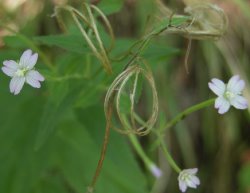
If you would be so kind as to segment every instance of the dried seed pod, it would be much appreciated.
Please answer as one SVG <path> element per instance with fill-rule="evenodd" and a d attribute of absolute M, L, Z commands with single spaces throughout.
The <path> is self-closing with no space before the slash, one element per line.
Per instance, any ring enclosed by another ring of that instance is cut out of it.
<path fill-rule="evenodd" d="M 106 117 L 108 112 L 107 110 L 110 104 L 111 103 L 115 103 L 114 107 L 116 108 L 117 115 L 120 122 L 123 128 L 114 128 L 118 131 L 124 134 L 128 134 L 132 133 L 140 135 L 146 135 L 153 127 L 157 119 L 158 113 L 158 100 L 157 93 L 153 77 L 151 73 L 148 69 L 146 70 L 136 65 L 134 65 L 129 67 L 124 71 L 114 80 L 109 89 L 106 96 L 104 106 Z M 135 111 L 136 92 L 138 85 L 138 76 L 141 75 L 147 82 L 150 87 L 152 94 L 152 110 L 151 114 L 146 122 L 140 118 Z M 122 112 L 121 104 L 123 103 L 122 94 L 126 95 L 127 93 L 127 97 L 130 101 L 130 106 L 129 117 L 131 118 L 128 118 L 126 113 Z M 128 86 L 132 79 L 133 81 L 132 88 L 130 94 L 125 92 L 125 87 Z M 133 79 L 134 76 L 134 81 Z"/>
<path fill-rule="evenodd" d="M 228 20 L 226 15 L 223 9 L 222 9 L 216 5 L 208 3 L 197 3 L 199 4 L 194 4 L 187 6 L 184 11 L 189 15 L 175 15 L 174 12 L 169 16 L 169 11 L 164 13 L 169 17 L 169 25 L 166 24 L 166 28 L 163 28 L 165 33 L 179 34 L 190 39 L 200 39 L 198 40 L 208 39 L 217 40 L 225 34 L 228 24 Z M 183 19 L 183 23 L 179 25 L 173 24 L 174 19 L 178 20 Z M 158 5 L 161 5 L 165 6 L 162 3 Z"/>

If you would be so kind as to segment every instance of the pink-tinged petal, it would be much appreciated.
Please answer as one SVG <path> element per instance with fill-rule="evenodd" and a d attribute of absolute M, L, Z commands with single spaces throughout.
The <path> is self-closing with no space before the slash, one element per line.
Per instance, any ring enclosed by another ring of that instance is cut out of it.
<path fill-rule="evenodd" d="M 240 94 L 244 88 L 245 87 L 245 83 L 244 80 L 240 80 L 240 78 L 238 81 L 233 84 L 229 85 L 227 85 L 227 90 L 236 94 Z"/>
<path fill-rule="evenodd" d="M 210 80 L 212 81 L 208 83 L 209 88 L 218 96 L 222 96 L 224 94 L 226 87 L 225 85 L 221 80 L 217 79 L 213 78 L 215 79 Z"/>
<path fill-rule="evenodd" d="M 187 186 L 193 188 L 197 188 L 197 185 L 193 182 L 191 178 L 192 178 L 191 176 L 189 180 L 186 180 Z"/>
<path fill-rule="evenodd" d="M 232 100 L 231 101 L 231 105 L 238 109 L 247 109 L 248 107 L 248 101 L 242 96 L 237 96 Z"/>
<path fill-rule="evenodd" d="M 30 70 L 29 73 L 28 71 L 26 76 L 28 76 L 33 79 L 40 81 L 44 81 L 45 79 L 39 72 L 34 70 Z"/>
<path fill-rule="evenodd" d="M 32 78 L 34 77 L 31 76 L 26 76 L 26 82 L 30 85 L 35 88 L 40 88 L 41 86 L 40 82 L 37 80 Z"/>
<path fill-rule="evenodd" d="M 32 55 L 29 60 L 27 64 L 28 69 L 32 69 L 35 65 L 37 61 L 38 57 L 38 54 L 36 53 Z"/>
<path fill-rule="evenodd" d="M 228 80 L 227 89 L 229 90 L 233 89 L 237 83 L 240 79 L 239 75 L 233 75 L 235 76 L 231 77 L 229 81 Z"/>
<path fill-rule="evenodd" d="M 191 169 L 187 169 L 183 170 L 190 174 L 196 174 L 198 172 L 198 168 L 189 168 Z"/>
<path fill-rule="evenodd" d="M 32 54 L 32 51 L 29 49 L 25 51 L 24 52 L 21 57 L 20 60 L 20 62 L 19 62 L 22 67 L 27 67 L 27 64 L 29 64 L 29 61 Z"/>
<path fill-rule="evenodd" d="M 228 111 L 230 107 L 230 103 L 228 101 L 224 100 L 222 104 L 218 107 L 218 112 L 219 114 L 223 114 L 227 112 Z"/>
<path fill-rule="evenodd" d="M 29 85 L 35 88 L 40 88 L 41 86 L 40 82 L 38 81 L 33 79 L 27 78 L 26 81 Z"/>
<path fill-rule="evenodd" d="M 9 68 L 5 66 L 3 68 L 2 66 L 2 71 L 7 75 L 11 77 L 13 77 L 16 71 L 17 70 L 11 69 L 13 68 Z"/>
<path fill-rule="evenodd" d="M 162 172 L 156 165 L 152 164 L 150 167 L 150 169 L 151 173 L 157 178 L 160 178 L 162 176 Z"/>
<path fill-rule="evenodd" d="M 198 177 L 194 176 L 193 175 L 191 179 L 194 184 L 199 185 L 200 185 L 200 181 Z"/>
<path fill-rule="evenodd" d="M 15 61 L 11 60 L 7 60 L 3 62 L 4 66 L 5 66 L 14 70 L 17 70 L 18 69 L 18 65 Z"/>
<path fill-rule="evenodd" d="M 181 192 L 185 192 L 187 190 L 187 186 L 185 182 L 181 180 L 179 180 L 179 190 L 180 188 Z"/>
<path fill-rule="evenodd" d="M 14 77 L 11 79 L 10 86 L 10 92 L 14 94 L 15 95 L 19 94 L 25 82 L 25 77 Z"/>
<path fill-rule="evenodd" d="M 214 107 L 217 109 L 221 106 L 222 106 L 224 102 L 226 99 L 223 97 L 219 97 L 217 98 L 216 98 Z"/>

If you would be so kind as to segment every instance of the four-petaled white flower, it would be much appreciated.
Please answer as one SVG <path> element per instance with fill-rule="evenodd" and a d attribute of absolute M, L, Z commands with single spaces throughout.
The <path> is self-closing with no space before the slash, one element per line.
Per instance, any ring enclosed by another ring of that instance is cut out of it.
<path fill-rule="evenodd" d="M 185 192 L 187 188 L 187 187 L 196 188 L 197 188 L 198 185 L 200 185 L 200 181 L 198 177 L 194 175 L 197 173 L 198 169 L 197 168 L 193 168 L 191 169 L 185 169 L 180 172 L 178 178 L 179 183 L 179 187 L 181 191 L 181 192 Z"/>
<path fill-rule="evenodd" d="M 22 55 L 19 62 L 18 63 L 12 60 L 6 60 L 2 63 L 5 65 L 1 68 L 4 73 L 12 78 L 10 82 L 10 92 L 16 95 L 20 92 L 25 82 L 35 88 L 40 88 L 41 86 L 40 81 L 44 81 L 44 77 L 37 71 L 33 69 L 36 63 L 38 58 L 38 54 L 36 53 L 35 52 L 32 56 L 32 51 L 30 50 L 26 50 Z"/>
<path fill-rule="evenodd" d="M 239 75 L 235 75 L 229 80 L 228 84 L 226 84 L 220 80 L 215 78 L 211 80 L 212 81 L 208 83 L 209 87 L 218 97 L 215 102 L 215 108 L 219 110 L 217 111 L 221 114 L 223 114 L 228 111 L 231 105 L 238 109 L 244 109 L 248 108 L 248 101 L 242 96 L 242 92 L 245 86 L 245 82 L 244 81 L 240 79 Z"/>

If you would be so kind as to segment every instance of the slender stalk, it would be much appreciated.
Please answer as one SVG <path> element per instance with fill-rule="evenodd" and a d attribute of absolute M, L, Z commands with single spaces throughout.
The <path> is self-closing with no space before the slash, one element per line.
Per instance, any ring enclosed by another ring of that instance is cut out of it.
<path fill-rule="evenodd" d="M 153 163 L 148 157 L 144 151 L 136 136 L 134 135 L 136 134 L 128 134 L 128 136 L 133 146 L 137 153 L 141 158 L 143 162 L 144 162 L 148 169 L 149 167 L 150 169 L 150 165 L 154 164 Z"/>
<path fill-rule="evenodd" d="M 136 59 L 142 52 L 148 44 L 152 37 L 151 36 L 146 38 L 142 41 L 142 42 L 140 46 L 137 51 L 125 66 L 124 69 L 125 71 L 132 63 L 133 65 L 133 63 Z"/>
<path fill-rule="evenodd" d="M 131 143 L 139 156 L 140 156 L 141 159 L 144 163 L 147 168 L 151 171 L 153 175 L 155 175 L 153 171 L 152 170 L 152 166 L 153 166 L 157 167 L 156 166 L 152 160 L 147 156 L 140 143 L 137 138 L 137 136 L 133 133 L 129 133 L 128 136 L 131 142 Z M 125 125 L 125 129 L 131 127 L 129 123 L 126 119 L 123 118 Z M 139 120 L 145 124 L 148 124 L 146 123 L 137 116 L 138 117 L 134 117 L 139 119 Z"/>
<path fill-rule="evenodd" d="M 160 142 L 161 147 L 165 156 L 165 157 L 172 168 L 178 173 L 182 172 L 181 171 L 180 167 L 178 166 L 169 152 L 166 145 L 163 140 L 161 136 L 160 135 L 159 133 L 158 135 Z"/>
<path fill-rule="evenodd" d="M 171 167 L 172 167 L 178 174 L 181 170 L 172 157 L 168 150 L 166 145 L 163 140 L 161 135 L 158 133 L 157 132 L 158 139 L 159 137 L 161 147 L 166 158 Z M 146 124 L 138 115 L 134 113 L 136 119 L 140 122 Z"/>
<path fill-rule="evenodd" d="M 100 174 L 103 164 L 105 157 L 108 144 L 110 133 L 111 124 L 112 110 L 112 106 L 109 106 L 108 111 L 107 117 L 107 121 L 106 125 L 105 134 L 103 142 L 101 154 L 99 159 L 98 163 L 94 176 L 90 185 L 87 190 L 87 193 L 92 193 L 94 190 L 95 185 Z"/>
<path fill-rule="evenodd" d="M 215 98 L 211 99 L 210 99 L 197 104 L 188 108 L 182 112 L 180 113 L 176 116 L 168 123 L 167 124 L 167 125 L 160 130 L 160 133 L 164 132 L 163 131 L 168 129 L 172 127 L 182 120 L 187 116 L 192 113 L 201 109 L 209 106 L 213 104 L 215 100 Z"/>

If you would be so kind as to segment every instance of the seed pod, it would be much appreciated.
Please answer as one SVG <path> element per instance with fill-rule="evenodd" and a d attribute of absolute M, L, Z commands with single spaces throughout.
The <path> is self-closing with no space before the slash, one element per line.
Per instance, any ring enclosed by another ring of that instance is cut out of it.
<path fill-rule="evenodd" d="M 117 77 L 111 85 L 107 93 L 105 100 L 104 106 L 106 117 L 107 115 L 107 110 L 111 102 L 116 104 L 114 106 L 116 109 L 117 114 L 120 124 L 121 122 L 122 128 L 115 128 L 116 130 L 124 134 L 134 133 L 140 135 L 146 135 L 153 127 L 157 119 L 158 113 L 158 99 L 154 81 L 153 77 L 150 71 L 146 70 L 141 67 L 135 65 L 129 67 Z M 140 118 L 135 111 L 136 92 L 138 85 L 138 76 L 141 75 L 147 82 L 151 89 L 152 95 L 152 110 L 151 114 L 146 122 Z M 122 101 L 122 94 L 129 94 L 125 92 L 125 87 L 129 85 L 129 82 L 134 78 L 131 91 L 128 97 L 130 101 L 130 109 L 129 114 L 130 120 L 124 112 L 123 113 L 121 107 Z"/>

